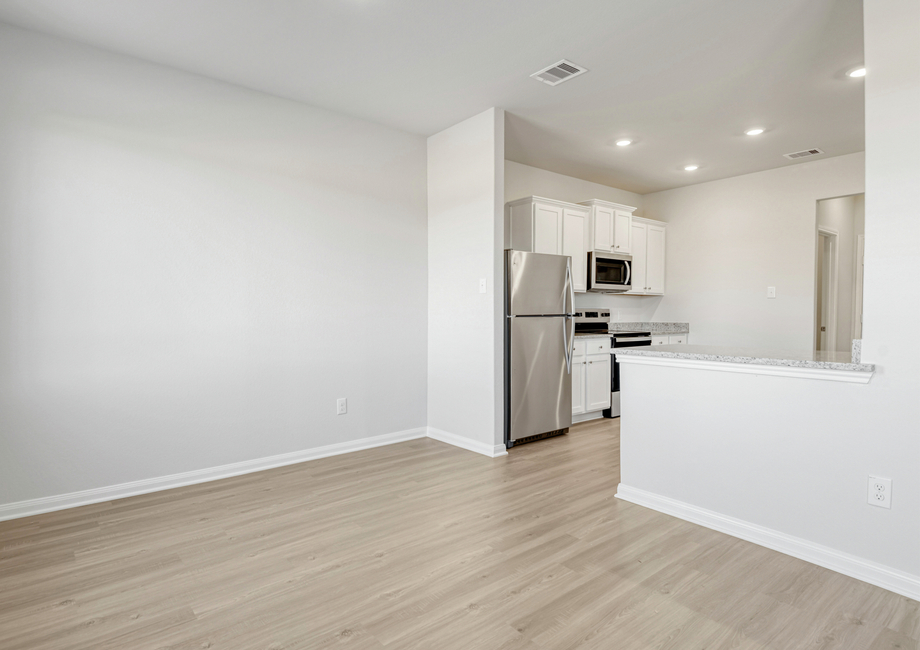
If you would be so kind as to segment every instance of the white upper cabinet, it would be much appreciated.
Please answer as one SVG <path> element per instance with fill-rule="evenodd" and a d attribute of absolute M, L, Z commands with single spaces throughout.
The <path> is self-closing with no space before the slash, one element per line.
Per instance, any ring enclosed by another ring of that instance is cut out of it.
<path fill-rule="evenodd" d="M 510 203 L 511 235 L 511 248 L 524 251 L 553 254 L 562 254 L 563 206 L 555 203 L 539 202 L 529 199 L 525 199 L 521 201 Z"/>
<path fill-rule="evenodd" d="M 573 286 L 575 292 L 586 292 L 587 286 L 588 214 L 587 210 L 579 208 L 563 208 L 563 219 L 562 254 L 570 256 L 572 261 Z"/>
<path fill-rule="evenodd" d="M 630 284 L 632 288 L 629 293 L 636 293 L 645 294 L 647 289 L 646 274 L 647 232 L 647 225 L 634 220 L 631 226 L 633 247 Z"/>
<path fill-rule="evenodd" d="M 510 245 L 512 249 L 531 252 L 566 255 L 571 257 L 572 261 L 574 292 L 585 292 L 587 285 L 587 255 L 589 240 L 589 209 L 583 206 L 534 196 L 507 203 L 507 217 L 510 221 Z"/>
<path fill-rule="evenodd" d="M 593 233 L 594 237 L 592 250 L 611 251 L 613 248 L 614 219 L 615 213 L 614 209 L 598 206 L 592 206 Z"/>
<path fill-rule="evenodd" d="M 646 279 L 648 286 L 648 293 L 655 294 L 663 294 L 665 287 L 665 259 L 666 231 L 665 226 L 648 224 L 647 250 L 646 261 Z"/>
<path fill-rule="evenodd" d="M 616 210 L 614 216 L 614 252 L 626 253 L 630 253 L 632 248 L 631 241 L 632 230 L 631 228 L 633 213 L 622 210 Z"/>
<path fill-rule="evenodd" d="M 632 214 L 637 208 L 620 204 L 595 199 L 580 204 L 588 207 L 590 211 L 589 216 L 590 239 L 589 244 L 589 250 L 629 254 L 632 250 L 632 231 L 631 226 Z"/>
<path fill-rule="evenodd" d="M 633 247 L 632 254 L 633 260 L 631 270 L 631 294 L 655 295 L 664 293 L 666 236 L 666 223 L 634 217 L 631 226 Z"/>

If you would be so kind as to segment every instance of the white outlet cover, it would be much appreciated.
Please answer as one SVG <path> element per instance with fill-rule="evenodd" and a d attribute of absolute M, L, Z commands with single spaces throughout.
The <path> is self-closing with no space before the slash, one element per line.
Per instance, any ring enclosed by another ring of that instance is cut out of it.
<path fill-rule="evenodd" d="M 347 414 L 347 398 L 339 398 L 336 403 L 337 413 L 338 415 Z"/>
<path fill-rule="evenodd" d="M 867 502 L 872 505 L 883 508 L 890 509 L 891 507 L 892 479 L 880 477 L 870 475 L 868 478 L 867 491 Z"/>

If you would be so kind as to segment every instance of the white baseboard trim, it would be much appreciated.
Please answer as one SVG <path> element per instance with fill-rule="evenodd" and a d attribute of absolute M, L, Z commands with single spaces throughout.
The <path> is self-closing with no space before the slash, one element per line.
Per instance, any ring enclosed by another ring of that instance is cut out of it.
<path fill-rule="evenodd" d="M 615 497 L 763 546 L 891 591 L 916 600 L 920 599 L 920 577 L 824 546 L 816 543 L 748 522 L 620 483 Z"/>
<path fill-rule="evenodd" d="M 0 505 L 0 521 L 26 517 L 38 514 L 102 502 L 221 479 L 386 445 L 427 437 L 428 433 L 426 426 L 413 429 L 267 457 L 219 466 L 92 489 Z"/>
<path fill-rule="evenodd" d="M 572 416 L 572 420 L 573 424 L 594 420 L 603 418 L 603 411 L 597 411 L 581 414 L 577 414 Z"/>
<path fill-rule="evenodd" d="M 493 446 L 442 430 L 432 427 L 427 427 L 428 437 L 448 444 L 491 457 L 498 457 L 507 455 L 507 450 L 504 444 Z"/>

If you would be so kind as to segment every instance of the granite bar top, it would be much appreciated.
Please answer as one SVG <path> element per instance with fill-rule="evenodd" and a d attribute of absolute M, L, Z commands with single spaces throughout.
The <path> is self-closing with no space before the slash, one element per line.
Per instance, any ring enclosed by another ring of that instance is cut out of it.
<path fill-rule="evenodd" d="M 851 353 L 845 352 L 780 351 L 772 350 L 762 350 L 715 346 L 691 345 L 664 345 L 651 348 L 644 347 L 617 349 L 616 355 L 657 357 L 744 364 L 794 367 L 874 373 L 875 368 L 874 364 L 853 363 Z"/>
<path fill-rule="evenodd" d="M 653 335 L 676 334 L 687 334 L 690 332 L 689 323 L 677 322 L 610 322 L 608 328 L 611 332 L 622 331 L 648 331 Z"/>

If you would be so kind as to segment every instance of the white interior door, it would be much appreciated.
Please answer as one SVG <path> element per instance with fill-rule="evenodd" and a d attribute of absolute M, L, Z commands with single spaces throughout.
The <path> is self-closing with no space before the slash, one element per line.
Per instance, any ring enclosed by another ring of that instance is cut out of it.
<path fill-rule="evenodd" d="M 838 271 L 837 248 L 837 233 L 831 230 L 822 228 L 818 234 L 818 239 L 816 269 L 816 349 L 820 351 L 833 351 L 837 349 L 836 335 L 837 329 L 837 275 Z"/>
<path fill-rule="evenodd" d="M 862 339 L 863 301 L 864 257 L 865 235 L 857 235 L 857 242 L 855 266 L 853 309 L 853 333 L 852 338 L 857 339 Z"/>

